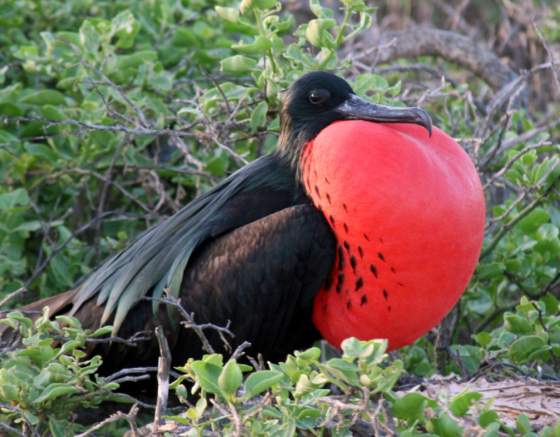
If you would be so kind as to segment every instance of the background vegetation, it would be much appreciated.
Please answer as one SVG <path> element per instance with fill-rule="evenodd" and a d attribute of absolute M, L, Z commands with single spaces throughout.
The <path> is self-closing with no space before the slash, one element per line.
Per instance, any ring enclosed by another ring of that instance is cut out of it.
<path fill-rule="evenodd" d="M 317 69 L 334 70 L 350 80 L 358 93 L 374 101 L 423 106 L 433 115 L 434 123 L 459 140 L 475 162 L 483 180 L 488 206 L 486 237 L 480 264 L 466 294 L 440 327 L 415 344 L 386 357 L 383 342 L 346 342 L 342 358 L 314 348 L 254 372 L 230 358 L 213 355 L 187 364 L 172 387 L 186 403 L 168 425 L 168 432 L 292 435 L 296 432 L 312 435 L 386 434 L 455 436 L 467 431 L 480 434 L 560 435 L 560 427 L 553 424 L 554 410 L 537 396 L 558 397 L 557 383 L 560 364 L 560 214 L 559 197 L 560 5 L 554 1 L 523 0 L 385 1 L 369 3 L 359 0 L 307 4 L 269 0 L 176 1 L 4 0 L 0 5 L 0 302 L 8 307 L 69 289 L 108 255 L 120 249 L 137 233 L 169 214 L 248 161 L 274 149 L 278 131 L 279 92 L 304 72 Z M 63 436 L 85 431 L 79 412 L 106 399 L 124 400 L 113 393 L 123 377 L 98 378 L 99 357 L 84 361 L 85 345 L 108 332 L 86 333 L 69 317 L 51 323 L 45 315 L 35 323 L 15 312 L 4 322 L 21 328 L 27 348 L 4 353 L 0 366 L 0 427 L 14 434 Z M 500 407 L 488 399 L 488 388 L 502 380 L 513 381 L 539 398 L 537 404 Z M 112 416 L 95 430 L 138 433 L 146 405 L 138 402 L 129 413 Z M 452 382 L 437 375 L 458 374 L 454 382 L 471 380 L 470 392 L 447 390 Z M 187 396 L 189 380 L 198 390 L 199 400 Z"/>

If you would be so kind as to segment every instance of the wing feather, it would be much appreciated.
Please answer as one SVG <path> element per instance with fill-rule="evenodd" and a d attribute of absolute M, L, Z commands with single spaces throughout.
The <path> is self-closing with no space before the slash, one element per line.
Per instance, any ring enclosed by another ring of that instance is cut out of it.
<path fill-rule="evenodd" d="M 124 250 L 108 259 L 102 266 L 92 273 L 80 287 L 74 298 L 71 314 L 76 314 L 87 301 L 95 297 L 98 305 L 105 305 L 101 322 L 105 323 L 115 314 L 112 333 L 116 334 L 130 309 L 152 291 L 154 297 L 160 297 L 164 289 L 168 289 L 171 295 L 178 296 L 183 274 L 196 248 L 206 240 L 260 218 L 265 215 L 293 204 L 293 193 L 297 191 L 294 177 L 287 163 L 277 155 L 267 155 L 242 168 L 209 191 L 191 202 L 178 212 L 143 233 Z M 244 196 L 248 199 L 252 193 L 271 189 L 273 199 L 261 210 L 257 204 L 250 210 L 246 210 L 235 201 Z"/>

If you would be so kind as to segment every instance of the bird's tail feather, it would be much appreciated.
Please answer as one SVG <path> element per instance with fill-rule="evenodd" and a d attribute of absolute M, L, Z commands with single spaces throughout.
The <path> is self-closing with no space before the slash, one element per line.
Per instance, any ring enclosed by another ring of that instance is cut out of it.
<path fill-rule="evenodd" d="M 50 316 L 54 316 L 62 314 L 69 310 L 71 307 L 73 299 L 77 291 L 76 289 L 72 289 L 63 293 L 36 301 L 16 309 L 34 320 L 40 317 L 44 307 L 48 307 Z M 2 324 L 0 327 L 0 351 L 9 345 L 19 344 L 19 333 L 8 325 Z M 0 312 L 0 318 L 3 316 Z"/>
<path fill-rule="evenodd" d="M 72 301 L 77 291 L 76 289 L 72 289 L 63 293 L 36 301 L 18 309 L 20 311 L 31 315 L 40 314 L 45 306 L 49 308 L 49 314 L 53 316 L 61 314 L 65 309 L 69 309 L 72 304 Z"/>

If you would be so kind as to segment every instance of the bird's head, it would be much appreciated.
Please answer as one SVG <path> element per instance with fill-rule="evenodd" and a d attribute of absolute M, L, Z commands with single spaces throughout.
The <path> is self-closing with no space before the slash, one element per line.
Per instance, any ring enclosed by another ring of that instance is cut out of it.
<path fill-rule="evenodd" d="M 385 123 L 413 123 L 424 127 L 431 133 L 432 123 L 429 114 L 421 108 L 413 107 L 393 107 L 371 103 L 357 96 L 347 82 L 332 73 L 319 71 L 306 74 L 293 83 L 284 94 L 281 112 L 281 131 L 279 143 L 279 150 L 290 157 L 293 163 L 298 162 L 300 154 L 305 144 L 312 139 L 324 128 L 335 121 L 344 120 L 361 120 Z"/>

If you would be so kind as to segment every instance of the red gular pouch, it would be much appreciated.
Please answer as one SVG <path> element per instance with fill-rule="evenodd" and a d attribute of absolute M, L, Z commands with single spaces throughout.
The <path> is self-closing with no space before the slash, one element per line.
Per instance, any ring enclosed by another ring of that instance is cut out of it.
<path fill-rule="evenodd" d="M 316 207 L 320 208 L 336 236 L 337 254 L 330 277 L 315 299 L 313 320 L 323 337 L 337 347 L 347 336 L 362 339 L 387 338 L 391 349 L 399 348 L 412 342 L 438 324 L 460 298 L 473 274 L 482 246 L 485 220 L 485 201 L 479 177 L 473 164 L 463 149 L 447 134 L 434 127 L 431 138 L 423 127 L 411 124 L 385 124 L 362 121 L 340 121 L 328 126 L 306 145 L 301 164 L 304 185 Z"/>

